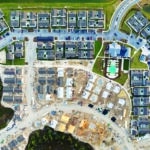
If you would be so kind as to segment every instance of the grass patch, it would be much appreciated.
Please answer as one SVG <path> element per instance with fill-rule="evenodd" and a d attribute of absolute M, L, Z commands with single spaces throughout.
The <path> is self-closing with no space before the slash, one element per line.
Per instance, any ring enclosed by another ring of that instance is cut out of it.
<path fill-rule="evenodd" d="M 102 41 L 98 40 L 96 40 L 95 43 L 94 56 L 95 57 L 96 57 L 98 53 L 102 46 Z"/>
<path fill-rule="evenodd" d="M 124 70 L 128 71 L 130 67 L 129 65 L 130 63 L 129 59 L 124 59 L 123 66 L 123 70 Z"/>
<path fill-rule="evenodd" d="M 13 0 L 13 3 L 41 3 L 41 0 L 28 0 L 24 1 L 24 0 L 23 1 L 17 0 Z M 58 2 L 63 3 L 70 2 L 70 0 L 54 0 L 56 1 L 50 0 L 42 0 L 42 2 L 49 3 L 60 3 Z M 91 0 L 93 1 L 89 0 L 86 0 L 87 3 L 94 3 L 92 2 L 97 3 L 108 3 L 112 1 L 113 0 Z M 71 0 L 72 3 L 85 3 L 85 0 Z M 1 0 L 0 3 L 9 3 L 10 2 L 11 4 L 12 0 Z"/>
<path fill-rule="evenodd" d="M 25 65 L 25 59 L 23 58 L 19 59 L 21 58 L 15 58 L 15 60 L 14 61 L 10 60 L 8 60 L 6 61 L 6 65 Z"/>
<path fill-rule="evenodd" d="M 121 84 L 122 85 L 124 85 L 126 81 L 128 78 L 128 73 L 125 73 L 121 72 L 121 76 L 115 79 L 114 81 L 115 81 Z"/>
<path fill-rule="evenodd" d="M 134 15 L 137 10 L 138 12 L 138 9 L 134 8 L 132 8 L 132 10 L 131 8 L 123 18 L 120 25 L 120 30 L 128 34 L 130 34 L 131 31 L 129 27 L 126 23 L 126 22 L 130 17 Z"/>
<path fill-rule="evenodd" d="M 132 58 L 136 50 L 132 47 L 131 48 L 131 58 Z"/>
<path fill-rule="evenodd" d="M 148 68 L 147 64 L 140 62 L 140 60 L 139 59 L 142 52 L 140 49 L 134 56 L 131 60 L 131 68 L 134 69 L 148 69 Z"/>
<path fill-rule="evenodd" d="M 142 12 L 146 18 L 150 19 L 150 5 L 144 5 L 141 11 L 142 11 Z"/>
<path fill-rule="evenodd" d="M 104 76 L 103 69 L 103 59 L 99 57 L 98 56 L 94 64 L 92 71 L 99 75 L 100 75 Z"/>
<path fill-rule="evenodd" d="M 99 55 L 99 56 L 104 57 L 105 56 L 104 53 L 106 49 L 106 45 L 109 43 L 104 43 Z"/>

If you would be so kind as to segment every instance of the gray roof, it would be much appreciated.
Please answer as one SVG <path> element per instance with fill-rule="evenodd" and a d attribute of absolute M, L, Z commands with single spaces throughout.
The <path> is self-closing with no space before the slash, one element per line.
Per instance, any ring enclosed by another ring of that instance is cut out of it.
<path fill-rule="evenodd" d="M 78 19 L 82 19 L 82 18 L 86 17 L 86 11 L 85 10 L 82 10 L 78 11 L 78 12 L 77 16 L 78 14 Z"/>
<path fill-rule="evenodd" d="M 45 84 L 46 82 L 46 78 L 44 77 L 39 77 L 38 82 L 41 84 Z"/>
<path fill-rule="evenodd" d="M 4 74 L 9 75 L 15 75 L 15 69 L 7 69 L 7 67 L 4 71 Z"/>
<path fill-rule="evenodd" d="M 80 49 L 84 49 L 87 50 L 85 49 L 90 50 L 90 49 L 93 50 L 94 48 L 94 42 L 78 42 L 78 48 Z"/>
<path fill-rule="evenodd" d="M 40 85 L 37 87 L 38 94 L 43 94 L 44 92 L 44 86 Z"/>
<path fill-rule="evenodd" d="M 16 83 L 17 85 L 21 85 L 22 83 L 22 82 L 21 78 L 16 78 Z"/>
<path fill-rule="evenodd" d="M 51 22 L 51 26 L 56 27 L 62 27 L 63 26 L 64 28 L 67 24 L 67 22 L 66 18 L 52 18 Z"/>
<path fill-rule="evenodd" d="M 19 25 L 19 20 L 11 20 L 10 22 L 10 26 L 15 28 L 19 28 L 20 24 Z"/>
<path fill-rule="evenodd" d="M 149 115 L 149 112 L 148 107 L 133 107 L 133 115 L 138 115 L 142 116 L 143 115 Z"/>
<path fill-rule="evenodd" d="M 49 13 L 38 13 L 38 19 L 40 20 L 44 20 L 42 19 L 46 20 L 44 19 L 49 19 Z"/>
<path fill-rule="evenodd" d="M 127 20 L 127 24 L 136 32 L 140 32 L 143 27 L 134 17 L 133 15 L 132 17 Z"/>
<path fill-rule="evenodd" d="M 25 140 L 25 138 L 21 135 L 17 137 L 17 139 L 18 143 L 19 143 Z"/>
<path fill-rule="evenodd" d="M 52 9 L 51 12 L 51 17 L 66 17 L 66 9 Z"/>
<path fill-rule="evenodd" d="M 13 102 L 13 96 L 3 96 L 3 101 L 8 102 Z"/>
<path fill-rule="evenodd" d="M 104 19 L 104 15 L 103 10 L 90 10 L 89 9 L 88 14 L 89 19 Z"/>
<path fill-rule="evenodd" d="M 89 20 L 88 22 L 88 26 L 91 27 L 96 27 L 103 28 L 104 26 L 104 21 L 100 20 Z"/>
<path fill-rule="evenodd" d="M 48 74 L 56 74 L 56 68 L 48 68 L 47 72 L 48 70 Z"/>
<path fill-rule="evenodd" d="M 145 17 L 143 15 L 140 11 L 137 11 L 134 15 L 127 20 L 128 25 L 136 32 L 140 32 L 143 28 L 145 26 L 148 24 L 148 19 Z"/>
<path fill-rule="evenodd" d="M 48 94 L 52 94 L 54 91 L 54 87 L 50 86 L 52 85 L 47 85 L 47 92 Z"/>
<path fill-rule="evenodd" d="M 22 71 L 22 69 L 20 68 L 16 68 L 16 73 L 17 75 L 21 75 Z"/>
<path fill-rule="evenodd" d="M 12 53 L 7 53 L 6 55 L 6 59 L 9 60 L 14 60 L 14 54 Z"/>
<path fill-rule="evenodd" d="M 94 57 L 93 50 L 87 50 L 89 51 L 85 50 L 82 50 L 82 49 L 78 51 L 78 58 L 83 59 L 93 59 Z"/>
<path fill-rule="evenodd" d="M 144 28 L 141 33 L 141 34 L 144 38 L 148 38 L 150 35 L 150 24 Z"/>
<path fill-rule="evenodd" d="M 22 87 L 18 87 L 18 86 L 14 88 L 14 92 L 17 93 L 22 93 Z"/>
<path fill-rule="evenodd" d="M 63 77 L 59 77 L 58 79 L 57 77 L 57 85 L 61 87 L 65 86 L 64 85 L 64 78 Z"/>
<path fill-rule="evenodd" d="M 51 84 L 49 85 L 54 85 L 55 81 L 56 83 L 55 78 L 49 77 L 47 79 L 47 83 Z"/>
<path fill-rule="evenodd" d="M 38 27 L 43 28 L 47 28 L 51 25 L 50 24 L 49 20 L 41 20 L 43 21 L 38 21 Z"/>
<path fill-rule="evenodd" d="M 76 18 L 76 12 L 74 11 L 68 11 L 68 17 L 72 18 Z"/>
<path fill-rule="evenodd" d="M 150 101 L 149 97 L 133 97 L 133 101 L 132 99 L 133 103 L 133 106 L 149 106 L 150 105 Z"/>
<path fill-rule="evenodd" d="M 146 86 L 148 84 L 147 81 L 148 79 L 149 81 L 149 71 L 145 71 L 141 70 L 142 71 L 138 70 L 131 70 L 130 73 L 130 83 L 131 87 L 136 86 Z"/>
<path fill-rule="evenodd" d="M 40 68 L 38 70 L 39 75 L 40 74 L 47 74 L 47 69 L 44 67 Z"/>
<path fill-rule="evenodd" d="M 9 150 L 6 146 L 2 146 L 4 147 L 1 147 L 1 150 Z"/>
<path fill-rule="evenodd" d="M 79 27 L 83 27 L 83 28 L 87 27 L 87 21 L 85 20 L 78 20 L 77 25 Z"/>
<path fill-rule="evenodd" d="M 11 149 L 12 149 L 17 146 L 17 141 L 16 140 L 12 140 L 12 141 L 8 143 L 8 145 L 10 148 Z"/>
<path fill-rule="evenodd" d="M 13 93 L 14 89 L 12 86 L 4 86 L 3 88 L 3 92 L 6 93 Z"/>
<path fill-rule="evenodd" d="M 19 11 L 11 11 L 10 16 L 11 16 L 11 20 L 14 20 L 19 19 Z"/>
<path fill-rule="evenodd" d="M 54 44 L 56 44 L 56 51 L 58 49 L 62 49 L 64 46 L 64 42 L 60 41 L 58 41 Z"/>
<path fill-rule="evenodd" d="M 149 96 L 150 95 L 150 91 L 148 87 L 134 87 L 132 90 L 133 95 L 136 96 Z"/>
<path fill-rule="evenodd" d="M 139 11 L 137 11 L 134 16 L 140 23 L 141 24 L 144 26 L 147 24 L 148 24 L 148 19 Z"/>
<path fill-rule="evenodd" d="M 54 50 L 38 50 L 37 57 L 39 60 L 54 60 L 55 58 L 55 54 Z"/>
<path fill-rule="evenodd" d="M 22 96 L 14 96 L 14 103 L 22 103 Z"/>

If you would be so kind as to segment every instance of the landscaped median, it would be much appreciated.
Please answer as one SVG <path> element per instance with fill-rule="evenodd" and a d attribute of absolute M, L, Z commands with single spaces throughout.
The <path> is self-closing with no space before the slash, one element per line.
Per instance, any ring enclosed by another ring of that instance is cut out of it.
<path fill-rule="evenodd" d="M 95 43 L 94 53 L 94 57 L 95 59 L 100 50 L 102 46 L 102 39 L 98 39 L 100 40 L 96 40 Z"/>

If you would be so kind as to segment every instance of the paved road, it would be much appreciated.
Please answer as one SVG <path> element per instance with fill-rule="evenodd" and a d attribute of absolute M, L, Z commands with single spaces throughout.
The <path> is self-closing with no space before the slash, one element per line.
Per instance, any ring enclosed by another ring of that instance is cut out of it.
<path fill-rule="evenodd" d="M 141 0 L 123 0 L 122 3 L 120 3 L 113 14 L 113 16 L 112 16 L 109 28 L 109 31 L 114 30 L 114 29 L 119 30 L 119 27 L 123 16 L 127 13 L 130 8 L 140 1 Z"/>

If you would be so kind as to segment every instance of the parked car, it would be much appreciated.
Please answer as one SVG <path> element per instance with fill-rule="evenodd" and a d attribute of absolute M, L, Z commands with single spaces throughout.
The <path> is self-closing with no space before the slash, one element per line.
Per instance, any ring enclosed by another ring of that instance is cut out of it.
<path fill-rule="evenodd" d="M 88 107 L 93 108 L 95 106 L 92 104 L 88 104 Z"/>

